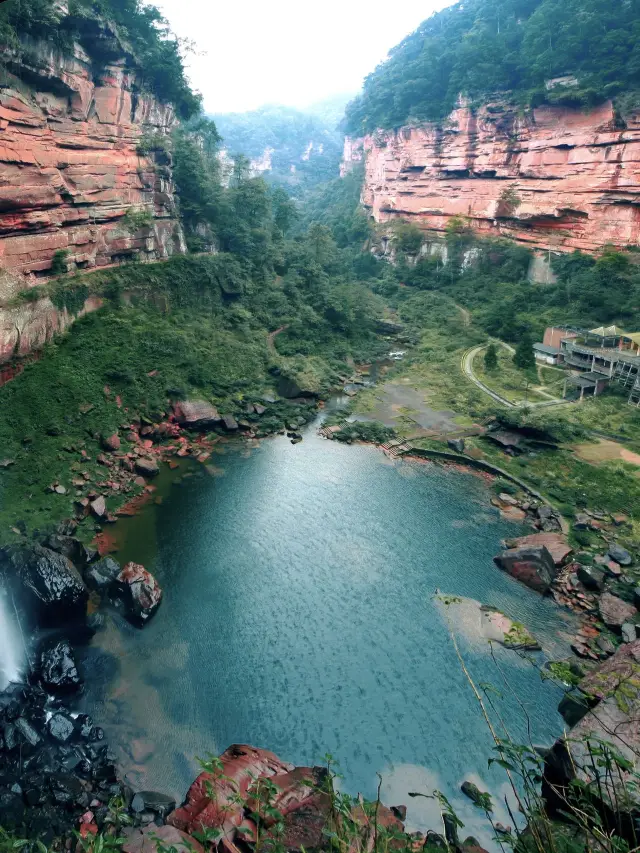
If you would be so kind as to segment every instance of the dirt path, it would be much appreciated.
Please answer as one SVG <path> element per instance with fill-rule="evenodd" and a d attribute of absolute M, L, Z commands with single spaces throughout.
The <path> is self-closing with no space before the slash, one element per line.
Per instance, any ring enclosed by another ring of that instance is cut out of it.
<path fill-rule="evenodd" d="M 269 333 L 267 337 L 267 344 L 270 352 L 277 355 L 277 352 L 274 341 L 275 341 L 275 337 L 287 329 L 289 325 L 284 325 L 274 331 Z"/>
<path fill-rule="evenodd" d="M 458 309 L 461 315 L 463 320 L 463 325 L 468 328 L 472 322 L 472 317 L 470 311 L 463 306 L 459 304 L 454 303 L 456 308 Z"/>
<path fill-rule="evenodd" d="M 473 367 L 473 364 L 476 356 L 489 345 L 483 344 L 472 348 L 464 353 L 461 363 L 461 368 L 466 377 L 485 393 L 495 401 L 508 408 L 542 408 L 560 405 L 568 405 L 570 401 L 552 397 L 544 392 L 539 391 L 550 399 L 541 402 L 521 401 L 517 403 L 513 403 L 494 391 L 476 377 Z M 513 354 L 515 351 L 513 347 L 501 341 L 494 342 L 503 347 Z"/>

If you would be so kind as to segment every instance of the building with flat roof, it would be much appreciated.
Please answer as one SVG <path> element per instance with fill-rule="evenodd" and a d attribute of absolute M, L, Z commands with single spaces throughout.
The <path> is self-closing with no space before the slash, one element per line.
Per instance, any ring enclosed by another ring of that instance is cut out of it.
<path fill-rule="evenodd" d="M 551 346 L 541 343 L 535 343 L 533 347 L 536 360 L 545 364 L 554 366 L 560 363 L 564 360 L 563 353 L 559 347 Z"/>
<path fill-rule="evenodd" d="M 557 363 L 575 372 L 566 378 L 563 396 L 567 396 L 569 388 L 573 388 L 575 393 L 579 392 L 580 400 L 586 396 L 598 396 L 612 380 L 631 391 L 629 402 L 637 405 L 640 386 L 640 332 L 630 333 L 614 325 L 585 330 L 567 326 L 549 327 L 545 332 L 543 343 L 533 345 L 537 360 L 552 364 L 553 352 L 556 348 L 559 352 Z"/>

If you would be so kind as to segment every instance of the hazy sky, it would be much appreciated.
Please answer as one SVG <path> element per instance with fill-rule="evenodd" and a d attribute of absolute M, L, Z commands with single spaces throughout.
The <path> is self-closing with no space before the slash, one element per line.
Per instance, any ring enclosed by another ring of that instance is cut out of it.
<path fill-rule="evenodd" d="M 199 55 L 189 57 L 189 72 L 192 85 L 203 93 L 205 109 L 209 112 L 247 111 L 268 102 L 300 107 L 334 94 L 358 91 L 365 76 L 386 56 L 387 52 L 434 11 L 451 4 L 452 0 L 340 0 L 226 0 L 154 0 L 179 36 L 194 40 Z"/>

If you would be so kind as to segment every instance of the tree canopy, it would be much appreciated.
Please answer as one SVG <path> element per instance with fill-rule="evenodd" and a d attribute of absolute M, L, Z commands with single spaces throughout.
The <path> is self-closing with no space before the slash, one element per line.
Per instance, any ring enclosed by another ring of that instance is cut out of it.
<path fill-rule="evenodd" d="M 130 57 L 137 71 L 142 89 L 155 95 L 160 101 L 173 104 L 179 117 L 186 120 L 200 111 L 200 97 L 192 91 L 186 76 L 183 58 L 183 46 L 157 8 L 137 0 L 70 0 L 67 15 L 51 0 L 8 0 L 0 6 L 0 43 L 7 45 L 15 56 L 21 49 L 21 40 L 26 36 L 51 42 L 64 52 L 72 51 L 74 42 L 80 42 L 97 67 L 121 56 L 124 49 L 131 52 Z M 109 25 L 109 30 L 105 30 L 105 23 Z"/>
<path fill-rule="evenodd" d="M 573 105 L 587 105 L 640 87 L 640 0 L 619 0 L 613 3 L 602 0 L 465 0 L 429 17 L 417 30 L 402 41 L 365 81 L 363 93 L 347 106 L 346 127 L 349 133 L 360 134 L 382 128 L 395 128 L 414 121 L 441 120 L 452 111 L 460 94 L 476 101 L 499 92 L 510 92 L 527 106 L 545 102 Z M 545 86 L 550 79 L 568 76 L 576 78 L 567 85 Z"/>

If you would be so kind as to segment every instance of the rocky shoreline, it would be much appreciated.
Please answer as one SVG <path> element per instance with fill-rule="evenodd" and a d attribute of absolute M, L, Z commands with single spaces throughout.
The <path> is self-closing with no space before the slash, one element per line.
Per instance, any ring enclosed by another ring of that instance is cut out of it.
<path fill-rule="evenodd" d="M 5 828 L 28 837 L 59 838 L 115 831 L 126 833 L 125 853 L 151 853 L 166 843 L 180 850 L 202 849 L 191 834 L 207 828 L 218 833 L 226 853 L 251 849 L 254 842 L 246 797 L 241 810 L 212 808 L 206 786 L 212 784 L 211 774 L 198 777 L 181 809 L 170 798 L 156 792 L 134 792 L 119 779 L 114 754 L 90 718 L 74 710 L 74 699 L 83 687 L 74 657 L 73 644 L 86 642 L 102 623 L 101 605 L 118 607 L 134 626 L 143 627 L 161 605 L 162 591 L 155 578 L 143 567 L 132 562 L 123 566 L 106 554 L 111 545 L 105 526 L 120 516 L 133 515 L 155 495 L 152 481 L 163 462 L 174 468 L 180 459 L 190 458 L 206 466 L 216 443 L 229 433 L 257 438 L 256 424 L 268 409 L 253 403 L 253 419 L 244 423 L 220 416 L 212 405 L 199 401 L 181 405 L 158 423 L 124 422 L 122 432 L 100 437 L 101 451 L 96 461 L 104 468 L 105 478 L 96 482 L 83 477 L 75 481 L 75 518 L 66 519 L 39 544 L 22 543 L 0 549 L 0 575 L 9 584 L 24 628 L 36 635 L 27 684 L 12 684 L 0 697 L 0 821 Z M 594 731 L 590 710 L 607 706 L 612 695 L 593 688 L 603 667 L 614 672 L 620 663 L 640 676 L 640 641 L 636 641 L 640 592 L 636 587 L 634 556 L 616 541 L 618 532 L 627 528 L 628 518 L 587 511 L 575 519 L 574 528 L 584 526 L 603 540 L 603 546 L 576 551 L 562 532 L 558 513 L 538 501 L 502 493 L 491 502 L 509 519 L 529 522 L 537 532 L 505 542 L 495 564 L 518 580 L 579 613 L 584 621 L 572 649 L 585 662 L 564 661 L 576 684 L 559 707 L 569 725 Z M 285 834 L 290 851 L 318 844 L 328 817 L 326 794 L 319 794 L 324 772 L 317 768 L 294 768 L 269 753 L 246 746 L 232 746 L 221 758 L 222 766 L 237 775 L 233 795 L 248 787 L 248 767 L 264 769 L 264 778 L 275 778 L 276 796 L 286 804 Z M 533 651 L 539 648 L 525 628 L 486 606 L 481 617 L 491 629 L 487 635 L 514 650 Z M 569 785 L 566 742 L 560 739 L 547 756 L 547 771 L 554 784 Z M 395 831 L 403 832 L 403 807 L 383 811 Z M 285 425 L 294 444 L 306 419 L 303 414 Z M 143 490 L 115 510 L 107 506 L 137 485 Z M 455 845 L 458 850 L 481 851 L 473 839 Z M 85 528 L 97 525 L 97 534 L 88 545 Z M 445 838 L 433 833 L 431 843 L 445 843 Z M 422 846 L 426 839 L 415 837 L 415 845 Z"/>

